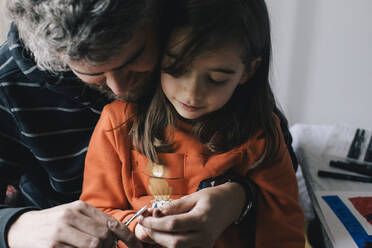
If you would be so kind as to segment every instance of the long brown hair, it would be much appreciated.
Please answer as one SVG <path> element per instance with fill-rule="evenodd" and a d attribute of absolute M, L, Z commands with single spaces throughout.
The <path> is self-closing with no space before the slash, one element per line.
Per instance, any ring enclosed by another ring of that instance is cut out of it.
<path fill-rule="evenodd" d="M 276 105 L 269 82 L 269 70 L 271 51 L 270 24 L 266 5 L 264 0 L 210 0 L 206 1 L 194 0 L 169 1 L 168 10 L 163 23 L 163 29 L 170 33 L 178 28 L 186 28 L 190 31 L 182 49 L 176 56 L 175 60 L 161 67 L 164 72 L 176 77 L 186 72 L 195 58 L 203 52 L 220 47 L 227 42 L 238 42 L 243 48 L 242 60 L 246 67 L 246 71 L 250 71 L 250 64 L 254 59 L 261 58 L 261 63 L 254 75 L 236 89 L 231 98 L 225 106 L 216 112 L 210 113 L 192 121 L 194 135 L 213 152 L 225 152 L 242 144 L 259 131 L 262 131 L 261 137 L 265 139 L 265 160 L 271 158 L 279 149 L 278 132 L 273 115 L 273 111 Z M 159 81 L 154 97 L 145 103 L 138 105 L 138 115 L 133 124 L 131 131 L 134 146 L 152 161 L 159 163 L 157 152 L 170 152 L 172 148 L 172 134 L 164 138 L 164 128 L 169 127 L 174 127 L 179 116 L 162 91 Z"/>

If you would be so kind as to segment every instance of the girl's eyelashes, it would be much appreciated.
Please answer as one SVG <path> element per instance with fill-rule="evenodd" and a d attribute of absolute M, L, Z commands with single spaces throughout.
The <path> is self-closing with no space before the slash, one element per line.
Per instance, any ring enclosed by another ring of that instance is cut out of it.
<path fill-rule="evenodd" d="M 207 82 L 216 85 L 222 85 L 229 81 L 229 79 L 228 78 L 222 79 L 215 79 L 210 76 L 207 76 L 206 79 Z M 177 79 L 178 78 L 182 77 L 184 74 L 185 73 L 180 73 L 166 70 L 162 69 L 162 73 L 166 73 L 167 74 L 173 78 Z"/>
<path fill-rule="evenodd" d="M 228 79 L 219 80 L 215 79 L 214 79 L 210 76 L 207 77 L 207 78 L 210 83 L 217 85 L 222 85 L 228 81 Z"/>

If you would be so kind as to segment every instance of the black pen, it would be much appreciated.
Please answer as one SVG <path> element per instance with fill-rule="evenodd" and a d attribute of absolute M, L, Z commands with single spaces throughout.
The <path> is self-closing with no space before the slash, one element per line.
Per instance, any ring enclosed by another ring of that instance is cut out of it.
<path fill-rule="evenodd" d="M 346 180 L 362 182 L 372 183 L 372 177 L 368 177 L 356 176 L 348 174 L 339 173 L 333 172 L 328 171 L 318 170 L 318 176 L 323 177 L 331 178 L 335 179 Z"/>
<path fill-rule="evenodd" d="M 334 167 L 346 170 L 355 172 L 361 174 L 369 176 L 372 176 L 372 165 L 354 163 L 352 162 L 334 161 L 330 161 L 329 165 L 332 167 Z"/>
<path fill-rule="evenodd" d="M 348 158 L 357 159 L 359 159 L 358 158 L 360 154 L 360 140 L 361 130 L 358 128 L 355 133 L 354 137 L 350 146 L 349 151 L 347 155 Z"/>
<path fill-rule="evenodd" d="M 348 153 L 347 157 L 353 159 L 358 159 L 361 153 L 362 144 L 364 143 L 365 139 L 365 130 L 363 129 L 357 129 L 353 140 Z"/>

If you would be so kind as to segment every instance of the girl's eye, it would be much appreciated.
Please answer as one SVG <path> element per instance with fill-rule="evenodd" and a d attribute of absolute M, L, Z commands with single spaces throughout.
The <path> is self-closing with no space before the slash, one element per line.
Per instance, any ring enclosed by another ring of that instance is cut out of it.
<path fill-rule="evenodd" d="M 208 76 L 208 81 L 213 84 L 218 85 L 222 85 L 228 81 L 228 79 L 213 79 L 212 77 Z"/>

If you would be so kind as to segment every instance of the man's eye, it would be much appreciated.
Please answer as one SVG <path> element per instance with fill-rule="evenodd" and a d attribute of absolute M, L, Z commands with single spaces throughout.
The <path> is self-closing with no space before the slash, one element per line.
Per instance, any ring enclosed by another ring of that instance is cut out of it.
<path fill-rule="evenodd" d="M 163 68 L 162 71 L 162 73 L 165 73 L 169 75 L 174 78 L 178 78 L 182 76 L 185 73 L 177 71 L 166 68 Z"/>

